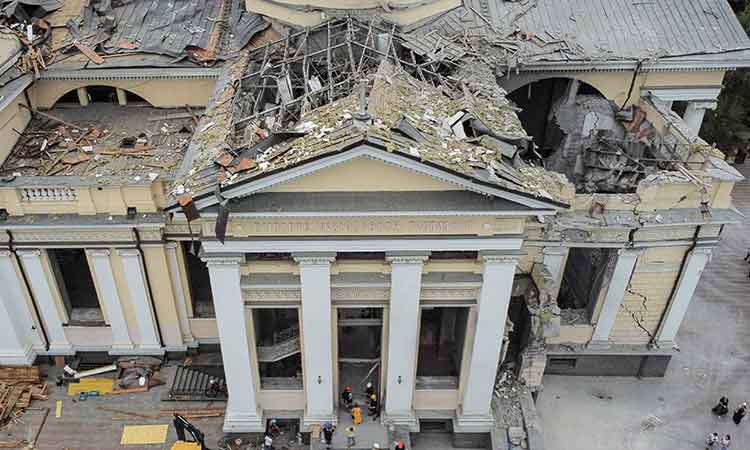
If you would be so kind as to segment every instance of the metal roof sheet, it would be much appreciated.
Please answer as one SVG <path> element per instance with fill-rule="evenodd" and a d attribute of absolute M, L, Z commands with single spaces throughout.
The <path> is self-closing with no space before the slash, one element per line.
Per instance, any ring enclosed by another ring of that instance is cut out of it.
<path fill-rule="evenodd" d="M 691 55 L 705 55 L 745 50 L 750 48 L 750 40 L 738 21 L 726 0 L 531 0 L 524 2 L 510 2 L 503 0 L 465 0 L 463 6 L 425 22 L 411 32 L 413 46 L 423 49 L 438 47 L 437 39 L 452 36 L 481 36 L 516 58 L 519 62 L 609 60 L 681 57 Z"/>

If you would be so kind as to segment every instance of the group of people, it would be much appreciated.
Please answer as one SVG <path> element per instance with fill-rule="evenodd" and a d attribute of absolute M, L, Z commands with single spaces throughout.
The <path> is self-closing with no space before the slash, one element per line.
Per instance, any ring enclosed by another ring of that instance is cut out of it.
<path fill-rule="evenodd" d="M 354 401 L 354 394 L 352 386 L 346 386 L 341 395 L 341 400 L 344 406 L 350 411 L 353 424 L 345 429 L 345 434 L 347 438 L 347 448 L 353 448 L 356 444 L 356 427 L 362 423 L 363 419 L 362 410 L 358 403 Z M 371 382 L 367 382 L 364 393 L 367 400 L 368 414 L 374 421 L 378 419 L 380 415 L 380 411 L 377 393 Z M 333 424 L 328 422 L 323 425 L 321 432 L 321 436 L 328 449 L 331 449 L 332 440 L 337 427 Z M 404 441 L 399 441 L 394 444 L 394 450 L 405 450 L 406 448 Z M 381 450 L 380 444 L 374 443 L 371 450 Z"/>
<path fill-rule="evenodd" d="M 720 438 L 718 433 L 714 432 L 709 434 L 706 439 L 706 450 L 728 450 L 731 444 L 731 437 L 728 433 L 722 438 Z M 728 397 L 722 396 L 717 404 L 712 409 L 712 413 L 721 418 L 727 416 L 730 410 Z M 740 424 L 746 415 L 748 406 L 746 402 L 742 402 L 733 414 L 732 419 L 736 426 Z"/>

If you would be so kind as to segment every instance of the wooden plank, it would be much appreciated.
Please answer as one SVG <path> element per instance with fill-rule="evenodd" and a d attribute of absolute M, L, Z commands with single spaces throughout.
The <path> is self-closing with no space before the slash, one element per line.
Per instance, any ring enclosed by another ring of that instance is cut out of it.
<path fill-rule="evenodd" d="M 149 387 L 145 386 L 141 386 L 143 387 L 139 387 L 124 389 L 116 389 L 111 392 L 111 394 L 115 395 L 126 394 L 147 392 Z"/>
<path fill-rule="evenodd" d="M 25 382 L 35 384 L 40 383 L 41 379 L 40 373 L 38 367 L 27 367 L 5 366 L 0 366 L 0 382 L 9 382 L 13 383 L 20 382 Z"/>
<path fill-rule="evenodd" d="M 85 44 L 77 40 L 73 42 L 74 46 L 80 51 L 89 59 L 93 62 L 99 65 L 103 64 L 105 61 L 102 57 L 95 52 L 92 48 Z"/>
<path fill-rule="evenodd" d="M 111 412 L 128 416 L 136 417 L 146 419 L 157 419 L 161 416 L 157 415 L 152 415 L 134 412 L 132 412 L 104 406 L 97 406 L 97 409 L 102 411 Z"/>

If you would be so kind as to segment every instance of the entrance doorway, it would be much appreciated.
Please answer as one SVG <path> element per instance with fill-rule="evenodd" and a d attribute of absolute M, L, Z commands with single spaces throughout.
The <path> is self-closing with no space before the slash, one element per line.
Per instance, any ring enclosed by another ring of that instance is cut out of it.
<path fill-rule="evenodd" d="M 367 401 L 365 393 L 365 389 L 368 382 L 372 383 L 374 391 L 382 394 L 380 379 L 381 365 L 381 352 L 383 345 L 383 308 L 337 308 L 338 330 L 339 394 L 348 386 L 352 387 L 355 401 L 366 410 Z"/>

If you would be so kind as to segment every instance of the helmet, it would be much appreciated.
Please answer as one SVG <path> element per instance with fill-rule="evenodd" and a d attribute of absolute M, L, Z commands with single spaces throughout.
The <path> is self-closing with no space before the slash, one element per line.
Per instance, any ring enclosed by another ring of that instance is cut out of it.
<path fill-rule="evenodd" d="M 372 448 L 375 449 L 379 449 L 381 448 L 379 444 L 378 443 L 374 443 Z"/>
<path fill-rule="evenodd" d="M 271 419 L 270 422 L 272 424 L 276 424 L 277 422 L 277 420 L 275 419 Z"/>
<path fill-rule="evenodd" d="M 346 392 L 350 392 L 352 391 L 352 387 L 350 386 L 346 386 L 345 390 Z"/>
<path fill-rule="evenodd" d="M 372 383 L 370 382 L 368 382 L 366 386 L 368 388 L 372 388 Z"/>
<path fill-rule="evenodd" d="M 333 427 L 333 426 L 330 422 L 326 422 L 324 425 L 324 428 L 327 429 L 332 429 Z"/>
<path fill-rule="evenodd" d="M 375 400 L 377 399 L 376 395 L 374 394 L 373 393 L 370 397 L 370 399 Z"/>

